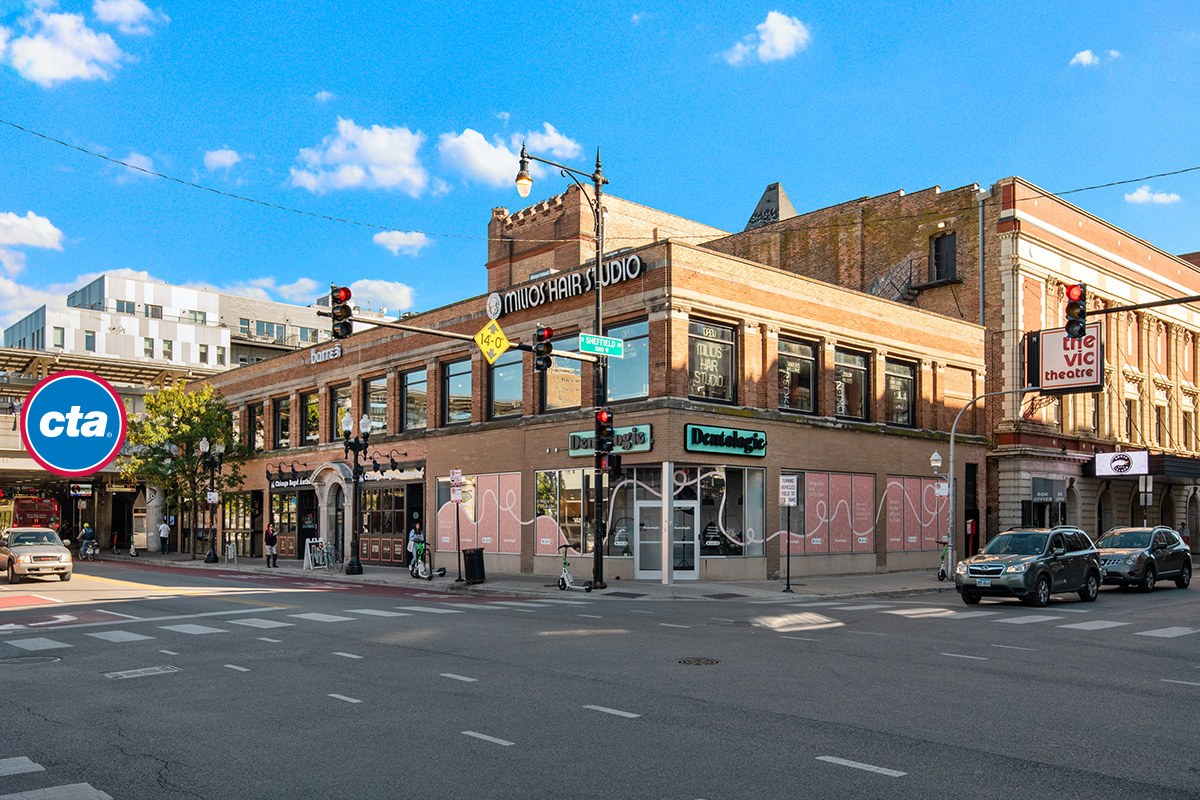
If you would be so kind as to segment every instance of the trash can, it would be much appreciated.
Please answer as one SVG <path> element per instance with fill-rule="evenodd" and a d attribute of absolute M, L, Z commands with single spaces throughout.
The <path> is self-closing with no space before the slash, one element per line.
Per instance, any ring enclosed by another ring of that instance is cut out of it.
<path fill-rule="evenodd" d="M 465 582 L 469 584 L 481 583 L 486 581 L 483 555 L 483 548 L 470 548 L 462 550 Z"/>

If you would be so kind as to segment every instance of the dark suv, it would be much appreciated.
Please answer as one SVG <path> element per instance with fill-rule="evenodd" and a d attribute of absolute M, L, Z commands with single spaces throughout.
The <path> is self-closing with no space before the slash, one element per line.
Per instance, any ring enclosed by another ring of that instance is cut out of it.
<path fill-rule="evenodd" d="M 1096 548 L 1082 530 L 1067 525 L 1050 529 L 1024 528 L 1007 531 L 992 539 L 981 553 L 958 563 L 955 574 L 955 585 L 966 604 L 977 604 L 982 596 L 1016 597 L 1035 607 L 1047 606 L 1051 593 L 1076 592 L 1082 601 L 1091 602 L 1098 596 L 1102 573 Z"/>
<path fill-rule="evenodd" d="M 1151 527 L 1127 527 L 1110 529 L 1097 541 L 1105 583 L 1126 586 L 1136 585 L 1143 593 L 1152 591 L 1157 580 L 1173 577 L 1178 588 L 1187 588 L 1190 583 L 1192 567 L 1190 550 L 1175 531 L 1163 526 Z"/>

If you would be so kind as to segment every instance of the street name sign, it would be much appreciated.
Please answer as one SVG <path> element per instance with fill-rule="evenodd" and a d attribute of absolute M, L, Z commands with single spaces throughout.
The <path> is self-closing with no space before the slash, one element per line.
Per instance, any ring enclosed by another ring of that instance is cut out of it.
<path fill-rule="evenodd" d="M 586 353 L 621 358 L 623 357 L 624 340 L 590 334 L 580 333 L 579 350 Z"/>

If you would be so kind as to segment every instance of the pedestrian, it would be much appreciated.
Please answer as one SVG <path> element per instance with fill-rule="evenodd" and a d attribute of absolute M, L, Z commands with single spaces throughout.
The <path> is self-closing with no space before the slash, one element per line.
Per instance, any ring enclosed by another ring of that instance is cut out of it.
<path fill-rule="evenodd" d="M 277 537 L 273 529 L 273 525 L 269 523 L 266 529 L 264 538 L 265 548 L 265 554 L 268 567 L 278 567 L 277 558 L 278 560 L 277 549 Z"/>
<path fill-rule="evenodd" d="M 169 552 L 169 540 L 170 528 L 165 517 L 164 517 L 158 526 L 158 533 L 160 540 L 160 552 L 165 554 Z"/>
<path fill-rule="evenodd" d="M 12 402 L 12 412 L 14 416 L 13 430 L 17 430 L 23 406 L 23 401 L 20 397 Z"/>
<path fill-rule="evenodd" d="M 409 555 L 408 563 L 411 565 L 416 556 L 416 542 L 424 539 L 420 521 L 419 520 L 414 523 L 413 528 L 408 532 L 407 547 L 407 551 Z"/>
<path fill-rule="evenodd" d="M 1179 535 L 1185 544 L 1190 544 L 1189 533 L 1187 523 L 1183 522 L 1179 529 Z"/>

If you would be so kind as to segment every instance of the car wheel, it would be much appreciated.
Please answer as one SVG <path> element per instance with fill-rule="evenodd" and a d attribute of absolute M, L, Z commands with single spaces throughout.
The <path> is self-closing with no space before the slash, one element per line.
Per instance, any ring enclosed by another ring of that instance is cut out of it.
<path fill-rule="evenodd" d="M 965 604 L 970 605 L 975 605 L 980 602 L 981 596 L 975 593 L 964 591 L 962 594 L 962 599 Z"/>
<path fill-rule="evenodd" d="M 1138 584 L 1139 591 L 1146 593 L 1153 592 L 1157 578 L 1156 571 L 1153 565 L 1147 565 L 1141 581 Z"/>
<path fill-rule="evenodd" d="M 60 573 L 59 577 L 61 582 L 66 582 L 71 580 L 72 574 L 68 572 L 69 573 Z"/>
<path fill-rule="evenodd" d="M 1191 571 L 1191 563 L 1185 562 L 1182 566 L 1180 573 L 1175 580 L 1175 583 L 1178 588 L 1185 589 L 1190 585 Z"/>
<path fill-rule="evenodd" d="M 1093 572 L 1089 572 L 1084 587 L 1078 593 L 1079 598 L 1085 602 L 1092 602 L 1097 599 L 1099 590 L 1099 580 L 1097 575 Z"/>
<path fill-rule="evenodd" d="M 1030 598 L 1030 605 L 1040 608 L 1045 607 L 1049 602 L 1051 591 L 1051 586 L 1049 577 L 1045 575 L 1041 575 L 1036 581 L 1033 594 Z"/>
<path fill-rule="evenodd" d="M 7 567 L 7 579 L 9 584 L 16 584 L 20 582 L 20 576 L 17 575 L 11 563 Z"/>

